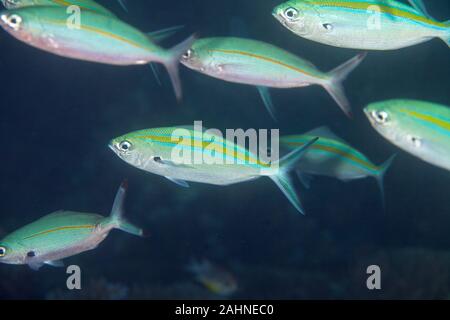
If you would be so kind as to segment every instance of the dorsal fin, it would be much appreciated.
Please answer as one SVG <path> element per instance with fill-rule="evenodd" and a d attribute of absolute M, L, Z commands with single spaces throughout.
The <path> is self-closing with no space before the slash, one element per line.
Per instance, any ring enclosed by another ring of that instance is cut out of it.
<path fill-rule="evenodd" d="M 412 6 L 418 11 L 424 15 L 429 18 L 431 18 L 431 17 L 423 1 L 424 0 L 408 0 L 411 5 Z"/>
<path fill-rule="evenodd" d="M 147 35 L 150 39 L 152 41 L 158 43 L 167 39 L 176 33 L 180 30 L 184 28 L 183 24 L 178 26 L 175 26 L 155 31 L 147 33 Z"/>
<path fill-rule="evenodd" d="M 310 131 L 305 134 L 312 136 L 316 136 L 324 138 L 326 138 L 334 140 L 347 144 L 347 142 L 341 138 L 337 136 L 334 132 L 332 132 L 330 128 L 326 126 L 322 126 L 322 127 L 317 128 Z"/>

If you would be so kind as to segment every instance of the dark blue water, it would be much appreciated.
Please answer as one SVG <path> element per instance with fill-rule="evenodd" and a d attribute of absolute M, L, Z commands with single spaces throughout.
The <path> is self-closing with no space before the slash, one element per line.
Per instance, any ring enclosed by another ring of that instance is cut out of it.
<path fill-rule="evenodd" d="M 168 77 L 163 73 L 163 86 L 159 87 L 148 67 L 116 67 L 65 59 L 35 49 L 14 39 L 2 31 L 0 35 L 1 104 L 0 127 L 1 164 L 0 169 L 0 237 L 55 210 L 64 209 L 108 214 L 117 188 L 124 178 L 128 178 L 130 186 L 126 207 L 130 220 L 146 228 L 151 235 L 143 240 L 115 230 L 96 250 L 67 259 L 66 264 L 78 264 L 83 270 L 83 290 L 74 293 L 67 290 L 65 269 L 48 267 L 35 272 L 24 266 L 0 265 L 0 298 L 19 298 L 188 298 L 211 299 L 218 297 L 197 283 L 185 268 L 192 258 L 207 258 L 233 273 L 240 285 L 235 298 L 448 298 L 450 294 L 450 173 L 423 162 L 399 150 L 387 142 L 372 129 L 361 110 L 370 102 L 393 98 L 413 98 L 450 105 L 450 59 L 448 47 L 439 40 L 392 52 L 372 52 L 344 85 L 355 112 L 355 120 L 349 121 L 323 89 L 318 87 L 271 91 L 279 113 L 279 123 L 274 123 L 265 110 L 255 88 L 219 81 L 183 68 L 181 74 L 185 95 L 182 105 L 176 103 Z M 326 178 L 316 178 L 308 191 L 297 185 L 307 211 L 307 216 L 300 216 L 269 179 L 224 187 L 193 184 L 190 189 L 181 188 L 161 177 L 143 172 L 124 163 L 106 147 L 110 139 L 127 132 L 144 128 L 191 124 L 195 120 L 202 120 L 206 126 L 217 128 L 280 128 L 282 134 L 301 133 L 326 124 L 378 164 L 397 152 L 399 156 L 386 176 L 387 211 L 383 212 L 376 183 L 371 179 L 346 183 Z M 226 36 L 237 30 L 234 21 L 243 21 L 249 36 L 280 46 L 311 61 L 323 70 L 330 70 L 355 55 L 357 51 L 329 47 L 299 38 L 282 27 L 271 15 L 272 8 L 280 1 L 242 0 L 216 1 L 187 0 L 159 1 L 129 0 L 129 13 L 125 13 L 114 1 L 100 1 L 118 13 L 119 17 L 146 32 L 180 24 L 186 25 L 185 30 L 166 45 L 171 46 L 194 30 L 202 36 Z M 375 264 L 382 269 L 382 291 L 369 291 L 366 287 L 366 267 Z M 427 4 L 432 15 L 441 21 L 450 18 L 450 7 L 447 1 L 433 0 Z"/>

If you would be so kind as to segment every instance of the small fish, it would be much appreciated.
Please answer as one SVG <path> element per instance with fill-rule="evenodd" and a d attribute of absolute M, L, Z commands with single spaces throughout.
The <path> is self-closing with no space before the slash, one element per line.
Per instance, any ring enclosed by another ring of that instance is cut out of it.
<path fill-rule="evenodd" d="M 301 58 L 275 46 L 259 41 L 241 38 L 229 37 L 225 38 L 207 38 L 197 40 L 186 54 L 182 56 L 181 63 L 192 69 L 213 77 L 226 81 L 252 85 L 263 88 L 294 88 L 315 85 L 323 86 L 331 95 L 346 114 L 351 116 L 351 108 L 343 90 L 342 83 L 345 79 L 364 59 L 365 54 L 361 54 L 352 59 L 328 73 L 321 72 L 309 62 Z M 273 114 L 272 105 L 266 92 L 260 90 L 261 94 L 270 113 Z"/>
<path fill-rule="evenodd" d="M 386 139 L 398 147 L 427 162 L 450 171 L 450 108 L 446 106 L 428 102 L 412 100 L 389 100 L 370 104 L 364 110 L 367 117 L 374 128 Z"/>
<path fill-rule="evenodd" d="M 384 206 L 384 191 L 383 182 L 385 174 L 390 167 L 395 157 L 394 156 L 380 166 L 374 164 L 363 154 L 338 137 L 326 127 L 320 127 L 305 134 L 299 135 L 286 136 L 280 138 L 280 145 L 292 149 L 298 148 L 308 142 L 311 138 L 316 136 L 320 138 L 305 154 L 299 164 L 298 174 L 304 185 L 309 188 L 309 175 L 316 175 L 327 176 L 339 179 L 343 181 L 348 181 L 370 177 L 375 178 L 379 186 L 381 193 Z"/>
<path fill-rule="evenodd" d="M 189 49 L 196 37 L 192 36 L 180 44 L 169 50 L 163 49 L 154 42 L 151 35 L 146 35 L 133 27 L 113 17 L 104 15 L 89 11 L 83 12 L 81 21 L 79 25 L 70 20 L 65 8 L 54 7 L 27 7 L 0 12 L 0 26 L 17 39 L 35 47 L 60 56 L 87 61 L 122 66 L 148 64 L 155 62 L 163 64 L 169 72 L 178 100 L 180 101 L 182 94 L 178 71 L 179 58 Z"/>
<path fill-rule="evenodd" d="M 123 206 L 126 193 L 127 185 L 124 181 L 120 187 L 114 201 L 110 216 L 106 217 L 96 214 L 67 211 L 57 211 L 21 228 L 10 234 L 0 241 L 0 263 L 19 265 L 27 265 L 36 271 L 45 264 L 56 266 L 63 266 L 62 259 L 96 248 L 108 235 L 112 229 L 119 229 L 137 236 L 143 236 L 143 230 L 127 222 L 124 218 Z"/>
<path fill-rule="evenodd" d="M 228 297 L 234 294 L 238 289 L 238 284 L 236 279 L 232 273 L 224 269 L 213 264 L 208 260 L 196 261 L 194 260 L 188 265 L 187 270 L 191 272 L 195 277 L 197 281 L 210 291 L 215 294 L 224 297 Z"/>
<path fill-rule="evenodd" d="M 444 22 L 439 22 L 431 18 L 426 11 L 422 1 L 409 1 L 414 5 L 412 7 L 397 1 L 389 0 L 365 0 L 361 1 L 347 0 L 334 1 L 324 0 L 290 0 L 274 8 L 273 15 L 281 24 L 298 36 L 321 43 L 337 47 L 370 50 L 394 50 L 425 42 L 435 38 L 440 38 L 450 47 L 450 21 Z"/>
<path fill-rule="evenodd" d="M 164 177 L 182 186 L 187 187 L 189 181 L 215 185 L 229 185 L 253 180 L 266 176 L 272 179 L 299 212 L 304 213 L 299 199 L 291 183 L 290 171 L 295 168 L 304 153 L 318 138 L 313 139 L 303 146 L 293 151 L 280 160 L 273 163 L 264 162 L 251 152 L 245 148 L 216 134 L 190 129 L 186 127 L 168 127 L 142 130 L 130 133 L 114 139 L 110 142 L 109 146 L 122 160 L 135 167 Z M 194 158 L 191 162 L 192 155 L 195 157 L 200 156 L 200 162 Z"/>
<path fill-rule="evenodd" d="M 65 7 L 76 6 L 82 10 L 91 11 L 112 16 L 116 16 L 111 11 L 103 6 L 92 0 L 30 0 L 1 0 L 4 6 L 8 9 L 14 9 L 31 6 L 61 6 Z"/>

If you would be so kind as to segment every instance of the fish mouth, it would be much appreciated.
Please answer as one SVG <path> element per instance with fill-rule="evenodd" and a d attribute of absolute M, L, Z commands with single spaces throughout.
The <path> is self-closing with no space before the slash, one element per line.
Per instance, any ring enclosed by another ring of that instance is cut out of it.
<path fill-rule="evenodd" d="M 276 9 L 272 12 L 272 16 L 281 23 L 285 22 L 284 21 Z"/>
<path fill-rule="evenodd" d="M 110 149 L 114 152 L 116 152 L 116 150 L 113 143 L 111 142 L 109 143 L 108 143 L 107 147 Z"/>
<path fill-rule="evenodd" d="M 372 126 L 376 127 L 378 125 L 374 118 L 373 119 L 372 113 L 373 111 L 368 108 L 370 107 L 367 107 L 363 109 L 363 111 L 367 118 L 371 124 Z"/>

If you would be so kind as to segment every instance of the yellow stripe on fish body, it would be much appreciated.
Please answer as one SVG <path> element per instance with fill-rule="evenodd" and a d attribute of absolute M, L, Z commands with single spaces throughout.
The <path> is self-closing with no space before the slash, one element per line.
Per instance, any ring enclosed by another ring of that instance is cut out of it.
<path fill-rule="evenodd" d="M 132 41 L 119 35 L 91 26 L 82 23 L 80 26 L 80 30 L 83 30 L 95 33 L 99 35 L 107 37 L 122 42 L 140 49 L 151 51 L 153 51 L 148 46 L 144 46 L 134 41 Z M 50 23 L 55 25 L 66 26 L 67 24 L 67 20 L 45 20 L 46 23 Z"/>
<path fill-rule="evenodd" d="M 408 110 L 404 109 L 400 110 L 400 111 L 415 118 L 419 119 L 439 127 L 450 132 L 450 122 L 442 119 L 440 119 L 431 115 L 426 114 L 415 111 Z"/>
<path fill-rule="evenodd" d="M 231 144 L 226 141 L 221 141 L 222 146 L 218 148 L 222 151 L 220 153 L 226 157 L 234 158 L 232 159 L 243 162 L 246 164 L 255 164 L 266 168 L 270 168 L 270 164 L 263 162 L 243 148 L 235 144 Z M 173 137 L 166 136 L 148 135 L 144 135 L 142 136 L 138 136 L 138 138 L 143 139 L 148 139 L 156 142 L 173 145 L 173 147 L 180 146 L 199 149 L 203 152 L 215 141 L 205 141 L 199 140 L 194 137 L 187 139 L 186 137 L 180 136 L 180 140 L 176 141 Z"/>
<path fill-rule="evenodd" d="M 47 230 L 39 233 L 34 234 L 30 236 L 23 238 L 23 240 L 25 240 L 48 234 L 60 231 L 71 230 L 90 229 L 94 230 L 93 229 L 97 226 L 93 225 L 82 225 L 78 226 L 64 226 L 52 229 Z"/>
<path fill-rule="evenodd" d="M 309 148 L 312 150 L 319 150 L 329 152 L 343 157 L 359 164 L 366 168 L 375 172 L 379 171 L 379 167 L 345 150 L 342 150 L 337 147 L 328 146 L 321 144 L 325 139 L 323 138 Z M 285 143 L 292 147 L 297 147 L 302 146 L 306 144 L 306 142 L 300 142 L 290 141 Z"/>
<path fill-rule="evenodd" d="M 446 28 L 446 24 L 428 18 L 422 14 L 413 12 L 411 7 L 411 11 L 407 11 L 403 9 L 394 7 L 387 4 L 383 4 L 382 2 L 374 3 L 362 1 L 311 1 L 310 3 L 314 5 L 328 7 L 346 8 L 348 9 L 361 10 L 367 12 L 370 8 L 370 7 L 375 5 L 380 12 L 394 16 L 403 18 L 432 25 L 439 27 Z"/>
<path fill-rule="evenodd" d="M 276 64 L 280 66 L 288 68 L 288 69 L 296 71 L 309 76 L 313 77 L 326 79 L 326 77 L 317 73 L 314 74 L 301 69 L 278 60 L 268 57 L 248 52 L 236 50 L 213 49 L 212 49 L 208 50 L 211 52 L 218 52 L 228 54 L 234 54 L 246 56 L 262 60 L 268 62 Z"/>

